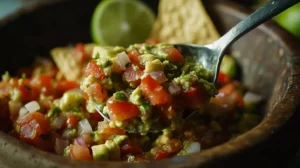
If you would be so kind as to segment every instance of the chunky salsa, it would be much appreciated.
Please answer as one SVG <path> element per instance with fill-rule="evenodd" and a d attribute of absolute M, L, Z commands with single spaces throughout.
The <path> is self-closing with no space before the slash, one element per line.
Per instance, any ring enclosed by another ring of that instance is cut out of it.
<path fill-rule="evenodd" d="M 256 111 L 256 107 L 261 100 L 260 96 L 246 90 L 236 79 L 236 65 L 232 57 L 225 56 L 216 86 L 208 81 L 211 74 L 202 67 L 201 63 L 197 63 L 194 56 L 184 56 L 171 44 L 149 43 L 135 44 L 126 48 L 94 45 L 91 53 L 87 51 L 82 43 L 75 46 L 74 57 L 82 68 L 80 77 L 76 80 L 69 80 L 51 60 L 39 59 L 33 68 L 22 69 L 19 77 L 11 77 L 8 72 L 4 74 L 0 83 L 0 93 L 1 105 L 9 107 L 1 111 L 0 119 L 8 116 L 14 128 L 5 128 L 10 134 L 35 147 L 43 150 L 63 155 L 71 159 L 80 160 L 103 160 L 137 162 L 163 159 L 179 155 L 185 155 L 197 152 L 221 144 L 252 128 L 261 120 Z M 97 110 L 106 115 L 109 120 L 104 120 Z M 196 111 L 192 118 L 186 118 L 190 113 Z"/>

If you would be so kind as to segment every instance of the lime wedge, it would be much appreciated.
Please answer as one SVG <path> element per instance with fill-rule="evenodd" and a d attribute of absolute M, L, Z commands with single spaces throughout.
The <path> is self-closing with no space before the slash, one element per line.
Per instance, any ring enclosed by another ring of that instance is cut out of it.
<path fill-rule="evenodd" d="M 153 25 L 155 20 L 155 16 L 152 10 L 143 3 L 137 0 L 104 0 L 98 4 L 93 14 L 91 22 L 91 32 L 92 38 L 95 43 L 106 45 L 123 46 L 127 47 L 131 44 L 144 42 L 149 36 Z"/>

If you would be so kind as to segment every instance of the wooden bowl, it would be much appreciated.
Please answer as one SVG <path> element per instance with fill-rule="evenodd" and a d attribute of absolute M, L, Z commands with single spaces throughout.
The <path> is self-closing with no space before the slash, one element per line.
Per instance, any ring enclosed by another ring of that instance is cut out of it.
<path fill-rule="evenodd" d="M 176 157 L 160 161 L 155 161 L 147 163 L 131 164 L 120 162 L 73 161 L 60 156 L 41 151 L 30 146 L 0 131 L 0 163 L 1 167 L 15 167 L 32 168 L 36 167 L 51 168 L 58 168 L 62 167 L 71 168 L 97 168 L 106 166 L 111 168 L 126 167 L 130 168 L 139 167 L 196 167 L 200 166 L 209 167 L 224 167 L 226 164 L 235 163 L 241 158 L 243 152 L 255 148 L 265 140 L 287 121 L 293 114 L 300 102 L 300 91 L 299 87 L 300 81 L 300 51 L 298 48 L 299 42 L 286 32 L 272 22 L 268 22 L 254 30 L 236 42 L 230 49 L 231 55 L 233 55 L 241 66 L 242 80 L 244 84 L 252 90 L 261 93 L 264 97 L 268 99 L 264 113 L 264 119 L 260 124 L 248 132 L 228 142 L 193 155 Z M 0 42 L 1 54 L 0 71 L 2 74 L 6 70 L 13 72 L 20 67 L 32 63 L 35 56 L 45 55 L 49 55 L 49 50 L 54 47 L 67 45 L 71 43 L 82 42 L 91 42 L 89 31 L 90 19 L 95 6 L 100 0 L 94 0 L 82 1 L 76 0 L 70 1 L 51 1 L 51 3 L 46 3 L 46 1 L 37 5 L 25 8 L 0 22 Z M 220 32 L 223 33 L 247 16 L 248 12 L 236 4 L 220 0 L 206 0 L 205 4 Z M 157 12 L 157 5 L 158 1 L 145 1 Z M 251 165 L 251 158 L 244 158 L 248 162 L 241 167 L 245 167 Z M 253 156 L 258 155 L 254 153 Z"/>

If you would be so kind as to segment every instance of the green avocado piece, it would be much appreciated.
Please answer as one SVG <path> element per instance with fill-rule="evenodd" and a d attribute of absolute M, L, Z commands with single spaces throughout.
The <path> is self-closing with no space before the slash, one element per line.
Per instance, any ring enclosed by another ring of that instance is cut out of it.
<path fill-rule="evenodd" d="M 94 160 L 109 160 L 109 150 L 106 145 L 102 144 L 98 145 L 96 145 L 91 147 L 92 151 L 92 153 Z"/>
<path fill-rule="evenodd" d="M 236 62 L 235 62 L 234 58 L 229 56 L 225 55 L 222 60 L 220 68 L 220 71 L 224 73 L 229 75 L 232 78 L 234 78 L 236 74 L 237 68 Z"/>

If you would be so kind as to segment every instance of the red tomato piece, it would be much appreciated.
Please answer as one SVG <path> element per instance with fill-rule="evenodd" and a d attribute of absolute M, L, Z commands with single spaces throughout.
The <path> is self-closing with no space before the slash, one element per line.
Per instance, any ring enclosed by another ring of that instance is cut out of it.
<path fill-rule="evenodd" d="M 92 75 L 96 78 L 98 79 L 102 79 L 106 76 L 105 75 L 102 69 L 97 65 L 96 61 L 91 61 L 87 66 L 87 67 L 83 69 L 83 73 L 85 77 L 86 75 L 86 77 L 90 75 Z"/>
<path fill-rule="evenodd" d="M 167 158 L 169 155 L 169 153 L 165 151 L 162 151 L 158 152 L 155 154 L 153 159 L 155 160 L 159 160 Z"/>
<path fill-rule="evenodd" d="M 52 80 L 52 76 L 48 75 L 40 75 L 42 76 L 38 76 L 31 80 L 30 85 L 35 88 L 39 90 L 47 95 L 51 94 L 53 90 Z"/>
<path fill-rule="evenodd" d="M 139 82 L 142 75 L 143 75 L 143 71 L 139 70 L 141 69 L 137 69 L 135 70 L 131 65 L 130 67 L 126 69 L 124 73 L 125 79 L 128 83 L 133 82 Z"/>
<path fill-rule="evenodd" d="M 92 160 L 92 156 L 91 155 L 88 147 L 86 147 L 78 145 L 72 145 L 71 143 L 70 148 L 70 155 L 71 159 L 76 160 Z"/>
<path fill-rule="evenodd" d="M 73 128 L 77 127 L 78 123 L 78 119 L 79 120 L 77 116 L 73 114 L 69 114 L 66 120 L 67 127 L 69 128 Z"/>
<path fill-rule="evenodd" d="M 50 124 L 48 120 L 44 117 L 44 115 L 38 112 L 34 112 L 32 113 L 28 113 L 23 116 L 19 119 L 17 121 L 17 125 L 20 126 L 20 139 L 28 143 L 33 144 L 37 144 L 41 139 L 41 137 L 39 136 L 47 134 L 50 132 Z"/>
<path fill-rule="evenodd" d="M 172 100 L 172 98 L 170 94 L 166 91 L 163 88 L 158 82 L 149 75 L 142 79 L 141 84 L 140 86 L 144 96 L 148 98 L 152 105 L 160 105 L 170 103 Z"/>
<path fill-rule="evenodd" d="M 59 80 L 61 81 L 57 81 L 56 89 L 59 93 L 63 93 L 69 90 L 76 89 L 74 88 L 79 88 L 79 86 L 77 82 L 75 81 Z"/>
<path fill-rule="evenodd" d="M 111 120 L 114 121 L 121 121 L 132 118 L 140 114 L 140 112 L 137 106 L 129 102 L 122 101 L 116 100 L 115 101 L 114 97 L 110 97 L 107 102 L 107 106 L 109 110 L 109 115 Z"/>
<path fill-rule="evenodd" d="M 107 92 L 100 84 L 96 83 L 92 84 L 92 85 L 88 87 L 87 91 L 89 96 L 96 100 L 98 103 L 102 103 L 105 99 L 107 96 Z"/>
<path fill-rule="evenodd" d="M 134 49 L 128 52 L 127 53 L 128 56 L 131 62 L 132 63 L 136 65 L 140 66 L 140 54 L 137 49 Z"/>
<path fill-rule="evenodd" d="M 163 52 L 169 55 L 169 60 L 173 62 L 179 63 L 183 62 L 184 58 L 182 54 L 174 47 L 167 47 L 169 48 L 165 48 L 164 47 Z"/>
<path fill-rule="evenodd" d="M 143 150 L 136 144 L 135 144 L 129 140 L 125 140 L 120 147 L 121 151 L 122 154 L 124 155 L 131 154 L 129 153 L 134 154 L 142 154 L 143 152 Z"/>
<path fill-rule="evenodd" d="M 236 106 L 243 106 L 244 104 L 242 95 L 236 90 L 237 88 L 236 84 L 232 82 L 225 85 L 221 88 L 219 89 L 219 93 L 213 100 L 214 103 L 226 109 L 231 110 Z"/>
<path fill-rule="evenodd" d="M 75 49 L 78 54 L 80 62 L 85 62 L 90 60 L 91 58 L 86 52 L 84 46 L 84 44 L 82 43 L 77 43 L 75 47 Z"/>
<path fill-rule="evenodd" d="M 29 79 L 23 79 L 21 84 L 18 87 L 18 89 L 21 93 L 21 100 L 24 101 L 30 101 L 37 100 L 39 97 L 40 93 L 40 89 L 38 89 L 34 87 L 31 86 Z"/>
<path fill-rule="evenodd" d="M 205 89 L 198 87 L 191 87 L 189 90 L 183 93 L 183 97 L 184 104 L 186 108 L 194 109 L 199 108 L 203 108 L 208 99 L 208 95 L 205 90 Z"/>
<path fill-rule="evenodd" d="M 219 72 L 218 78 L 217 81 L 218 82 L 223 85 L 227 84 L 227 83 L 231 82 L 231 79 L 229 75 L 222 72 Z"/>
<path fill-rule="evenodd" d="M 91 120 L 102 121 L 103 119 L 103 117 L 97 112 L 93 112 L 95 113 L 90 113 L 90 118 Z"/>

